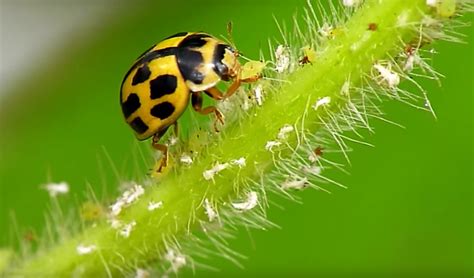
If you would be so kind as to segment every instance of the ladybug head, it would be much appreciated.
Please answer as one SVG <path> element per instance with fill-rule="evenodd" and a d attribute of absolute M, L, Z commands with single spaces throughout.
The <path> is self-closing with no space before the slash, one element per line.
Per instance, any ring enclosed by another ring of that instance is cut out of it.
<path fill-rule="evenodd" d="M 233 48 L 229 45 L 225 44 L 218 44 L 215 51 L 214 56 L 214 62 L 217 74 L 224 80 L 227 81 L 233 78 L 237 75 L 240 70 L 240 64 L 238 60 L 239 52 Z"/>

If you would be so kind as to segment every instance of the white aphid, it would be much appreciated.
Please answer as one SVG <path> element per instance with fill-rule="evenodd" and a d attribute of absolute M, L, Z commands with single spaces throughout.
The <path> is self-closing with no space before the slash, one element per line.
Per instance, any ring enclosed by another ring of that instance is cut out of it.
<path fill-rule="evenodd" d="M 81 244 L 76 247 L 76 252 L 80 255 L 84 255 L 89 254 L 95 251 L 97 247 L 94 244 L 90 245 L 85 245 Z"/>
<path fill-rule="evenodd" d="M 232 205 L 235 209 L 242 210 L 250 210 L 254 208 L 258 203 L 258 196 L 256 192 L 254 191 L 252 191 L 247 194 L 247 200 L 243 202 L 237 203 L 232 203 Z"/>
<path fill-rule="evenodd" d="M 308 160 L 311 162 L 316 162 L 318 160 L 318 156 L 313 152 L 310 152 L 308 156 Z"/>
<path fill-rule="evenodd" d="M 116 219 L 110 219 L 109 222 L 112 228 L 115 229 L 120 229 L 118 228 L 122 227 L 123 223 L 120 220 Z"/>
<path fill-rule="evenodd" d="M 249 101 L 248 98 L 244 98 L 242 104 L 242 108 L 245 112 L 246 111 L 249 109 L 250 109 L 251 106 Z"/>
<path fill-rule="evenodd" d="M 303 172 L 304 172 L 308 174 L 316 175 L 320 175 L 322 171 L 322 168 L 318 166 L 305 166 L 302 168 Z"/>
<path fill-rule="evenodd" d="M 127 238 L 129 237 L 131 233 L 133 228 L 136 224 L 136 223 L 137 222 L 133 221 L 127 224 L 122 226 L 120 232 L 119 232 L 122 237 Z"/>
<path fill-rule="evenodd" d="M 178 138 L 177 137 L 173 135 L 174 136 L 170 136 L 168 142 L 168 146 L 172 146 L 177 144 L 178 140 Z"/>
<path fill-rule="evenodd" d="M 149 211 L 153 211 L 154 210 L 162 207 L 163 203 L 162 201 L 156 202 L 150 201 L 147 208 L 148 208 Z"/>
<path fill-rule="evenodd" d="M 326 37 L 330 37 L 332 35 L 334 28 L 332 26 L 325 22 L 318 31 L 321 36 Z"/>
<path fill-rule="evenodd" d="M 344 6 L 349 7 L 353 7 L 358 5 L 361 1 L 362 0 L 343 0 L 342 2 Z"/>
<path fill-rule="evenodd" d="M 285 190 L 290 189 L 302 189 L 306 187 L 308 183 L 308 181 L 306 177 L 299 179 L 287 180 L 281 184 L 281 188 Z"/>
<path fill-rule="evenodd" d="M 184 255 L 177 252 L 172 249 L 169 249 L 166 254 L 165 253 L 164 259 L 169 262 L 174 273 L 175 272 L 176 272 L 182 267 L 186 264 L 186 259 Z"/>
<path fill-rule="evenodd" d="M 317 110 L 319 107 L 327 105 L 331 102 L 331 97 L 328 96 L 318 99 L 318 101 L 311 107 L 315 110 Z"/>
<path fill-rule="evenodd" d="M 135 278 L 146 278 L 150 277 L 150 272 L 144 269 L 138 268 L 137 268 L 135 276 Z"/>
<path fill-rule="evenodd" d="M 279 132 L 277 136 L 278 139 L 283 140 L 287 138 L 288 134 L 294 131 L 294 127 L 292 125 L 286 124 L 281 128 L 280 128 Z"/>
<path fill-rule="evenodd" d="M 238 168 L 242 168 L 246 166 L 246 159 L 243 157 L 242 157 L 238 159 L 231 160 L 231 164 L 240 167 Z"/>
<path fill-rule="evenodd" d="M 224 164 L 216 163 L 214 167 L 208 170 L 206 170 L 203 172 L 203 176 L 205 180 L 212 180 L 216 174 L 225 169 L 229 167 L 229 163 L 222 163 Z"/>
<path fill-rule="evenodd" d="M 123 192 L 122 196 L 117 199 L 115 203 L 110 206 L 112 215 L 115 216 L 119 215 L 123 208 L 131 204 L 137 200 L 138 200 L 140 196 L 144 194 L 144 188 L 140 185 L 135 185 L 131 188 Z"/>
<path fill-rule="evenodd" d="M 409 72 L 413 70 L 415 64 L 420 64 L 421 60 L 420 56 L 414 51 L 413 53 L 409 54 L 403 68 L 403 70 Z"/>
<path fill-rule="evenodd" d="M 61 183 L 50 183 L 45 185 L 44 188 L 44 189 L 48 191 L 48 192 L 51 197 L 55 197 L 58 195 L 63 195 L 68 193 L 69 191 L 69 187 L 68 183 L 64 182 L 59 182 Z"/>
<path fill-rule="evenodd" d="M 253 90 L 255 98 L 257 105 L 261 106 L 263 103 L 263 86 L 260 84 L 253 89 Z"/>
<path fill-rule="evenodd" d="M 438 0 L 426 0 L 426 3 L 428 6 L 435 7 L 437 6 Z"/>
<path fill-rule="evenodd" d="M 277 147 L 281 145 L 281 142 L 277 141 L 267 141 L 265 147 L 266 150 L 271 151 L 273 150 L 273 147 Z"/>
<path fill-rule="evenodd" d="M 341 95 L 348 96 L 350 91 L 350 81 L 348 80 L 346 81 L 345 81 L 341 88 L 340 93 Z"/>
<path fill-rule="evenodd" d="M 140 185 L 135 185 L 129 190 L 125 191 L 123 195 L 122 195 L 126 204 L 130 204 L 134 202 L 139 199 L 140 196 L 144 194 L 144 188 Z"/>
<path fill-rule="evenodd" d="M 287 46 L 279 45 L 278 46 L 275 52 L 276 64 L 275 70 L 279 73 L 283 73 L 284 72 L 289 68 L 290 64 L 290 56 L 289 49 Z"/>
<path fill-rule="evenodd" d="M 381 78 L 385 81 L 390 88 L 393 88 L 397 86 L 400 82 L 400 78 L 398 74 L 390 69 L 390 66 L 386 67 L 380 64 L 375 64 L 374 67 L 379 73 Z"/>
<path fill-rule="evenodd" d="M 212 205 L 206 197 L 204 204 L 205 212 L 208 217 L 209 221 L 211 222 L 218 217 L 218 215 L 216 211 L 214 209 Z"/>
<path fill-rule="evenodd" d="M 191 165 L 193 162 L 193 160 L 189 154 L 185 153 L 183 153 L 180 158 L 180 162 L 187 165 Z"/>

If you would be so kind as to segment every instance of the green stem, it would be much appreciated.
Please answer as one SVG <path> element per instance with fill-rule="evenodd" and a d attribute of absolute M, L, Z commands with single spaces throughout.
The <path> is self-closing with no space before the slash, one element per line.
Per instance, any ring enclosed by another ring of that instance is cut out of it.
<path fill-rule="evenodd" d="M 88 228 L 78 235 L 42 253 L 11 270 L 11 274 L 29 277 L 69 277 L 73 274 L 80 274 L 86 277 L 98 277 L 126 272 L 156 260 L 166 251 L 165 240 L 185 238 L 187 232 L 198 227 L 199 220 L 208 221 L 203 205 L 205 198 L 211 200 L 219 209 L 238 195 L 238 190 L 243 191 L 244 180 L 259 179 L 261 174 L 270 171 L 274 165 L 274 158 L 272 153 L 264 148 L 267 142 L 275 139 L 281 127 L 301 121 L 303 113 L 308 112 L 307 118 L 314 119 L 305 121 L 303 128 L 314 132 L 322 127 L 315 122 L 318 117 L 327 117 L 327 111 L 337 113 L 346 103 L 346 99 L 340 97 L 339 93 L 343 85 L 349 78 L 353 86 L 360 85 L 362 76 L 371 73 L 373 66 L 377 61 L 394 56 L 402 46 L 401 42 L 416 39 L 418 35 L 413 26 L 419 24 L 428 9 L 424 0 L 375 0 L 366 2 L 341 29 L 342 33 L 323 45 L 316 61 L 311 65 L 306 65 L 288 76 L 289 83 L 280 87 L 276 93 L 266 100 L 264 106 L 255 110 L 257 116 L 248 116 L 245 120 L 228 127 L 221 139 L 211 142 L 205 152 L 189 168 L 170 173 L 160 181 L 158 185 L 147 188 L 145 194 L 135 203 L 121 213 L 119 219 L 124 223 L 136 222 L 128 238 L 123 237 L 105 221 L 95 227 Z M 213 167 L 216 162 L 224 163 L 245 156 L 247 165 L 241 169 L 233 167 L 224 170 L 215 175 L 214 181 L 205 180 L 202 175 L 204 171 Z M 328 96 L 333 100 L 325 109 L 308 111 L 308 103 L 313 104 L 319 99 Z M 79 255 L 76 249 L 79 244 L 95 245 L 97 249 L 89 254 Z M 151 200 L 163 202 L 163 207 L 150 212 L 146 207 Z M 297 136 L 290 136 L 287 141 L 289 145 L 295 145 Z M 376 23 L 376 30 L 367 30 L 370 23 Z"/>

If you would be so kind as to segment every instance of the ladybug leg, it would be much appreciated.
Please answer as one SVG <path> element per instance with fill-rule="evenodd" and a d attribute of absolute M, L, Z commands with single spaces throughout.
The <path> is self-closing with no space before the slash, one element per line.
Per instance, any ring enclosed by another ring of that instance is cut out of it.
<path fill-rule="evenodd" d="M 177 120 L 174 124 L 173 122 L 173 129 L 175 137 L 177 137 L 178 139 L 179 135 L 179 131 L 178 124 Z"/>
<path fill-rule="evenodd" d="M 236 77 L 233 82 L 228 89 L 224 96 L 224 98 L 227 98 L 234 94 L 240 86 L 242 81 L 240 78 L 240 72 Z"/>
<path fill-rule="evenodd" d="M 223 98 L 227 98 L 234 94 L 243 82 L 244 83 L 251 83 L 256 81 L 260 79 L 262 77 L 258 76 L 255 76 L 243 79 L 241 79 L 241 75 L 240 72 L 239 72 L 225 94 L 224 94 Z"/>
<path fill-rule="evenodd" d="M 218 121 L 222 124 L 224 124 L 223 118 L 224 118 L 222 114 L 217 108 L 213 106 L 209 106 L 204 108 L 202 107 L 202 103 L 203 101 L 201 92 L 192 92 L 191 100 L 192 104 L 192 106 L 196 112 L 201 113 L 199 114 L 207 115 L 213 112 L 216 116 L 216 120 L 214 123 L 214 127 L 216 131 L 217 132 L 218 132 L 217 125 L 217 121 Z M 215 89 L 212 93 L 206 90 L 206 94 L 207 94 L 213 98 L 218 100 L 222 99 L 222 93 L 216 88 L 212 88 L 210 89 Z M 220 93 L 216 95 L 216 91 Z"/>
<path fill-rule="evenodd" d="M 163 136 L 167 129 L 164 129 L 164 130 L 157 133 L 153 136 L 152 141 L 152 147 L 159 151 L 161 151 L 163 156 L 161 160 L 160 166 L 158 167 L 157 172 L 160 173 L 162 172 L 162 169 L 166 167 L 168 162 L 168 148 L 166 145 L 158 143 L 161 137 Z"/>

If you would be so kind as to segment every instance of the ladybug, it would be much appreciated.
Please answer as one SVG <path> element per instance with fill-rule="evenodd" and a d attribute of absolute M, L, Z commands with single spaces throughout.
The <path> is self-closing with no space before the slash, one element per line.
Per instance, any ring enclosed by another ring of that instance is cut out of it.
<path fill-rule="evenodd" d="M 238 88 L 242 82 L 249 82 L 253 80 L 241 79 L 241 66 L 238 60 L 239 52 L 229 45 L 208 34 L 200 32 L 181 32 L 164 39 L 139 56 L 125 76 L 121 84 L 120 97 L 121 108 L 126 121 L 134 131 L 138 140 L 144 140 L 152 137 L 152 146 L 163 153 L 163 157 L 157 171 L 160 172 L 167 165 L 168 147 L 158 142 L 172 124 L 177 133 L 177 120 L 184 112 L 191 97 L 191 104 L 195 111 L 204 115 L 213 113 L 216 117 L 215 125 L 218 121 L 223 123 L 223 114 L 213 106 L 203 107 L 202 92 L 216 100 L 222 100 L 232 95 Z M 233 81 L 224 94 L 216 86 L 221 81 Z"/>

